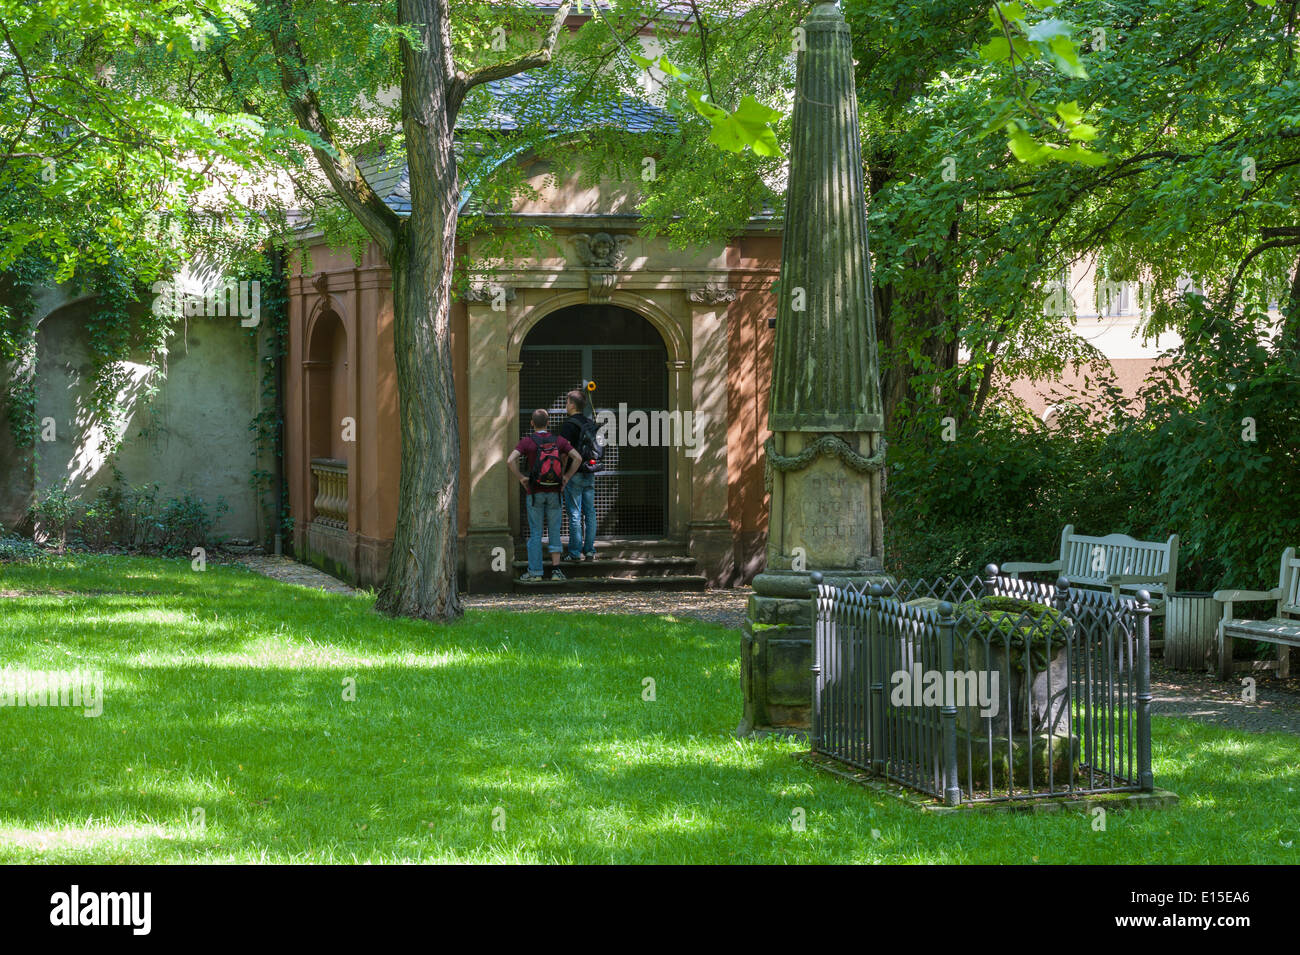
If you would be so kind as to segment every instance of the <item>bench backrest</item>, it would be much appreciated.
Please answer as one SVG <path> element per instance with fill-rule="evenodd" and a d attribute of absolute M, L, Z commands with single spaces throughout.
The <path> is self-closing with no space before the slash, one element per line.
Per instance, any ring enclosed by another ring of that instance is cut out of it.
<path fill-rule="evenodd" d="M 1280 568 L 1279 587 L 1281 594 L 1278 608 L 1279 616 L 1295 617 L 1300 618 L 1300 561 L 1297 557 L 1296 548 L 1291 546 L 1283 552 Z"/>
<path fill-rule="evenodd" d="M 1176 589 L 1178 535 L 1173 535 L 1165 542 L 1141 541 L 1126 535 L 1118 534 L 1096 537 L 1074 534 L 1073 525 L 1067 525 L 1063 531 L 1061 545 L 1062 574 L 1073 584 L 1089 587 L 1109 589 L 1107 577 L 1113 574 L 1136 575 L 1150 575 L 1147 583 L 1121 584 L 1121 590 L 1132 593 L 1145 588 L 1154 595 L 1162 595 Z"/>

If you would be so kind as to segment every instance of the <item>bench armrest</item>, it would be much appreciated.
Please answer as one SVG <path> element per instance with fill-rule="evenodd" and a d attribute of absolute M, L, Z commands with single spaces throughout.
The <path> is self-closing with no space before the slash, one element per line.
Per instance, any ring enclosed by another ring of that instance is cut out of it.
<path fill-rule="evenodd" d="M 1280 599 L 1281 595 L 1280 589 L 1276 588 L 1269 591 L 1225 590 L 1216 591 L 1213 595 L 1214 600 L 1224 603 L 1255 601 L 1271 601 Z"/>
<path fill-rule="evenodd" d="M 1014 573 L 1044 571 L 1059 571 L 1062 567 L 1062 562 L 1059 560 L 1049 563 L 1013 562 L 1002 565 L 1000 569 L 1002 573 Z"/>
<path fill-rule="evenodd" d="M 1163 584 L 1167 583 L 1167 574 L 1162 575 L 1142 574 L 1113 574 L 1106 577 L 1106 582 L 1111 585 L 1142 584 L 1140 583 Z"/>

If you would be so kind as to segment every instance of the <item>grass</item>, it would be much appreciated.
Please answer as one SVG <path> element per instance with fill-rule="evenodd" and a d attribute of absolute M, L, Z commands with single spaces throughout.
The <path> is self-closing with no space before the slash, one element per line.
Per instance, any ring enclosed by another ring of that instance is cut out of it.
<path fill-rule="evenodd" d="M 1156 782 L 1183 797 L 1176 810 L 1111 813 L 1102 833 L 1081 813 L 935 817 L 794 763 L 795 741 L 733 739 L 740 709 L 737 632 L 688 620 L 472 611 L 451 627 L 388 619 L 371 612 L 371 597 L 327 595 L 220 565 L 195 573 L 186 561 L 77 556 L 35 565 L 0 564 L 0 605 L 0 664 L 10 667 L 104 671 L 104 715 L 91 720 L 74 709 L 0 708 L 0 862 L 482 862 L 1289 863 L 1300 859 L 1300 738 L 1234 733 L 1179 720 L 1155 720 Z M 655 701 L 643 700 L 643 678 L 655 679 Z M 806 813 L 806 831 L 791 827 L 796 808 Z M 344 700 L 347 679 L 355 679 L 355 701 Z"/>

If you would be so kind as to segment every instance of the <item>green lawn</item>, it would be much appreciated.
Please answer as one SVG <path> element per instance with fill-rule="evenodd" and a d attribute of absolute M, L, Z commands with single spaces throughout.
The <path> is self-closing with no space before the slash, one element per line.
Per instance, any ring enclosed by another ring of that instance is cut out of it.
<path fill-rule="evenodd" d="M 99 719 L 71 709 L 0 709 L 0 862 L 378 861 L 697 862 L 1300 862 L 1300 738 L 1238 734 L 1178 720 L 1155 720 L 1155 770 L 1158 784 L 1182 795 L 1176 810 L 1111 813 L 1106 832 L 1095 832 L 1085 814 L 931 816 L 794 763 L 797 742 L 734 740 L 739 714 L 738 633 L 685 619 L 472 612 L 453 627 L 391 620 L 372 613 L 370 598 L 322 594 L 223 566 L 194 573 L 187 562 L 79 556 L 43 565 L 0 564 L 0 590 L 25 594 L 0 600 L 0 663 L 11 668 L 104 670 L 106 703 Z M 642 700 L 642 680 L 655 679 L 657 700 Z M 793 831 L 794 809 L 806 811 L 806 832 Z M 356 701 L 343 700 L 345 678 L 356 680 Z"/>

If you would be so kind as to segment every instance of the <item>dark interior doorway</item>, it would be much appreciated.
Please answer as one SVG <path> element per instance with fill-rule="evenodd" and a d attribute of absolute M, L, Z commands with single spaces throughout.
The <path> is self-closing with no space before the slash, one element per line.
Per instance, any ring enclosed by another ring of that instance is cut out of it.
<path fill-rule="evenodd" d="M 521 436 L 531 432 L 530 415 L 536 407 L 550 411 L 554 431 L 565 418 L 565 396 L 571 389 L 582 389 L 590 379 L 597 384 L 593 399 L 596 410 L 618 414 L 622 404 L 627 412 L 668 411 L 667 351 L 654 325 L 633 311 L 617 306 L 580 305 L 561 309 L 543 318 L 528 334 L 521 349 L 519 427 Z M 668 451 L 666 446 L 620 447 L 612 437 L 595 484 L 598 538 L 661 538 L 667 535 Z M 521 489 L 521 537 L 528 535 Z M 563 533 L 567 540 L 567 516 Z"/>

